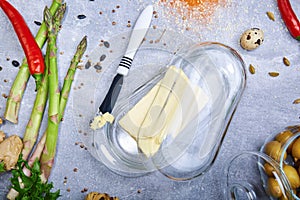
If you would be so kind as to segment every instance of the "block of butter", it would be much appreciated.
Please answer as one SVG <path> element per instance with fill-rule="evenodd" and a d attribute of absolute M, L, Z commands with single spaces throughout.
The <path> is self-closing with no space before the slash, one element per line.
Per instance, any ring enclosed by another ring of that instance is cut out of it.
<path fill-rule="evenodd" d="M 181 69 L 174 66 L 170 66 L 161 80 L 127 113 L 119 120 L 120 126 L 137 141 L 138 147 L 147 157 L 154 155 L 159 149 L 163 141 L 168 137 L 174 138 L 195 118 L 208 102 L 208 97 L 199 86 L 192 83 Z"/>

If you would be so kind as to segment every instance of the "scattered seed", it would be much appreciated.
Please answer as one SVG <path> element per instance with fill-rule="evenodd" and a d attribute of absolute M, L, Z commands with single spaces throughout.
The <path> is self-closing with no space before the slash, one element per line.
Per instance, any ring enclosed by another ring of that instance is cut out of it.
<path fill-rule="evenodd" d="M 104 55 L 103 53 L 100 57 L 100 62 L 104 61 L 106 57 L 105 53 Z"/>
<path fill-rule="evenodd" d="M 115 10 L 113 8 L 112 13 L 115 13 Z"/>
<path fill-rule="evenodd" d="M 113 20 L 112 25 L 116 25 L 116 22 L 114 21 Z"/>
<path fill-rule="evenodd" d="M 42 23 L 38 21 L 34 21 L 35 24 L 39 26 L 41 26 Z"/>
<path fill-rule="evenodd" d="M 120 5 L 117 5 L 116 8 L 119 9 L 120 7 Z"/>
<path fill-rule="evenodd" d="M 299 104 L 300 102 L 300 98 L 299 98 L 295 100 L 294 99 L 293 104 Z"/>
<path fill-rule="evenodd" d="M 80 144 L 80 148 L 84 148 L 84 144 Z"/>
<path fill-rule="evenodd" d="M 85 65 L 85 69 L 89 69 L 91 66 L 91 61 L 89 59 Z"/>
<path fill-rule="evenodd" d="M 87 17 L 83 14 L 81 14 L 76 17 L 79 19 L 85 19 Z"/>
<path fill-rule="evenodd" d="M 111 47 L 110 46 L 110 43 L 107 41 L 103 41 L 104 46 L 107 48 Z"/>
<path fill-rule="evenodd" d="M 9 82 L 9 80 L 5 79 L 4 80 L 5 83 Z"/>
<path fill-rule="evenodd" d="M 131 24 L 129 23 L 128 22 L 127 27 L 131 27 Z"/>
<path fill-rule="evenodd" d="M 272 77 L 276 77 L 279 76 L 279 73 L 277 72 L 271 72 L 267 73 Z"/>
<path fill-rule="evenodd" d="M 283 57 L 283 62 L 286 66 L 290 66 L 290 61 L 285 57 Z"/>
<path fill-rule="evenodd" d="M 249 70 L 251 74 L 255 74 L 255 68 L 251 63 L 249 66 Z"/>
<path fill-rule="evenodd" d="M 20 63 L 16 60 L 14 60 L 13 59 L 12 64 L 14 67 L 19 67 Z"/>
<path fill-rule="evenodd" d="M 98 13 L 101 15 L 104 13 L 101 11 Z"/>
<path fill-rule="evenodd" d="M 75 167 L 73 170 L 74 172 L 78 172 L 78 168 Z"/>
<path fill-rule="evenodd" d="M 11 59 L 8 57 L 7 56 L 6 61 L 9 61 Z"/>
<path fill-rule="evenodd" d="M 2 97 L 7 98 L 8 96 L 8 95 L 4 93 L 3 92 Z"/>
<path fill-rule="evenodd" d="M 102 69 L 102 65 L 101 67 L 100 63 L 96 63 L 98 64 L 94 65 L 94 68 L 97 70 L 101 70 Z"/>
<path fill-rule="evenodd" d="M 141 189 L 138 189 L 137 192 L 139 194 L 142 192 Z"/>
<path fill-rule="evenodd" d="M 67 192 L 70 192 L 72 190 L 69 188 L 67 188 Z"/>
<path fill-rule="evenodd" d="M 1 72 L 3 68 L 0 66 L 0 70 Z"/>
<path fill-rule="evenodd" d="M 266 13 L 270 20 L 275 21 L 275 18 L 274 13 L 273 13 L 269 11 Z"/>

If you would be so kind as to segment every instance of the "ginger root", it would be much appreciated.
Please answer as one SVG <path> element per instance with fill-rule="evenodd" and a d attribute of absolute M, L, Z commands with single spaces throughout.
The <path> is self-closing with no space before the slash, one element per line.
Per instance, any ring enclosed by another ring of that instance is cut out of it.
<path fill-rule="evenodd" d="M 23 148 L 23 143 L 21 139 L 17 135 L 13 135 L 3 140 L 0 144 L 0 162 L 3 162 L 6 170 L 8 171 L 14 168 L 18 160 L 20 154 Z M 0 137 L 1 139 L 1 135 Z"/>
<path fill-rule="evenodd" d="M 6 137 L 4 132 L 2 131 L 0 131 L 0 144 L 5 138 Z"/>

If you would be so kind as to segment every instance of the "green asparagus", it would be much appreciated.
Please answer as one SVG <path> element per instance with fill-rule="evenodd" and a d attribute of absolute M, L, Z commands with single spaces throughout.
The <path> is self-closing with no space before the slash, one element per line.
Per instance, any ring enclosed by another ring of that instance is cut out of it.
<path fill-rule="evenodd" d="M 17 75 L 13 83 L 9 94 L 7 99 L 5 112 L 4 113 L 4 118 L 9 121 L 13 123 L 18 123 L 18 116 L 21 102 L 30 74 L 28 66 L 27 61 L 26 59 L 23 59 L 22 65 L 21 65 Z M 44 22 L 42 24 L 35 38 L 36 41 L 39 47 L 41 48 L 44 44 L 46 40 L 47 36 L 47 28 Z M 61 6 L 63 0 L 53 0 L 50 8 L 50 12 L 53 14 L 55 13 L 57 9 Z"/>
<path fill-rule="evenodd" d="M 53 18 L 48 8 L 46 8 L 44 12 L 44 20 L 48 28 L 48 46 L 50 51 L 49 58 L 49 73 L 48 77 L 49 85 L 49 100 L 48 121 L 46 141 L 44 149 L 44 153 L 42 154 L 40 162 L 41 162 L 42 180 L 47 180 L 50 174 L 51 169 L 53 165 L 55 153 L 56 153 L 56 146 L 58 134 L 58 130 L 59 120 L 58 118 L 59 114 L 59 101 L 60 99 L 59 84 L 57 66 L 57 47 L 56 43 L 59 26 L 55 23 Z"/>

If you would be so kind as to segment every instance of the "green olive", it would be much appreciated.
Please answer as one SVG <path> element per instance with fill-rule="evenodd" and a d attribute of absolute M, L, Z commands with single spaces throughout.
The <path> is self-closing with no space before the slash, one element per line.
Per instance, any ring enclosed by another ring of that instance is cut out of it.
<path fill-rule="evenodd" d="M 299 175 L 297 171 L 294 167 L 289 165 L 285 165 L 284 167 L 283 165 L 283 170 L 286 176 L 289 181 L 290 184 L 293 189 L 300 187 L 300 179 Z"/>
<path fill-rule="evenodd" d="M 293 136 L 293 134 L 290 130 L 286 130 L 281 132 L 275 136 L 275 139 L 283 145 L 284 144 L 285 144 L 288 139 Z"/>
<path fill-rule="evenodd" d="M 276 135 L 275 140 L 279 142 L 283 145 L 294 135 L 290 130 L 287 130 L 283 131 Z M 292 149 L 292 144 L 294 143 L 291 143 L 287 149 L 287 152 L 290 153 Z"/>
<path fill-rule="evenodd" d="M 296 161 L 297 160 L 300 159 L 300 138 L 297 138 L 293 144 L 292 149 L 292 155 Z"/>
<path fill-rule="evenodd" d="M 289 200 L 287 196 L 283 195 L 278 199 L 283 200 Z"/>
<path fill-rule="evenodd" d="M 282 151 L 281 147 L 281 143 L 277 141 L 271 141 L 266 144 L 264 149 L 265 153 L 277 161 L 279 161 L 281 156 Z M 286 159 L 287 155 L 286 151 L 284 154 L 284 159 Z"/>
<path fill-rule="evenodd" d="M 264 164 L 264 169 L 266 173 L 269 177 L 273 177 L 273 174 L 274 168 L 271 164 L 267 163 Z"/>
<path fill-rule="evenodd" d="M 271 177 L 268 180 L 268 189 L 270 193 L 270 195 L 276 198 L 280 198 L 283 194 L 280 187 L 278 182 L 275 178 Z"/>

